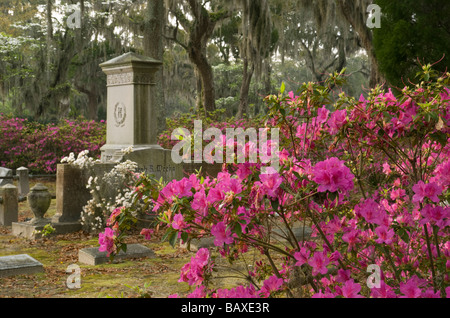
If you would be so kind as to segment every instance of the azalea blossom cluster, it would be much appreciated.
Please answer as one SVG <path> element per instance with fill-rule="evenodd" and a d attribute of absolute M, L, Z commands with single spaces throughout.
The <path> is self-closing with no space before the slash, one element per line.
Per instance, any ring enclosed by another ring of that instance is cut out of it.
<path fill-rule="evenodd" d="M 57 124 L 46 124 L 46 125 L 20 118 L 13 118 L 0 114 L 0 130 L 2 133 L 2 142 L 0 145 L 0 166 L 16 169 L 22 166 L 29 168 L 31 173 L 40 173 L 51 174 L 56 172 L 57 165 L 63 157 L 70 153 L 80 153 L 81 151 L 88 150 L 93 158 L 98 158 L 100 155 L 100 147 L 106 142 L 106 126 L 104 121 L 99 122 L 84 120 L 63 120 Z"/>
<path fill-rule="evenodd" d="M 214 178 L 194 174 L 165 184 L 147 184 L 146 191 L 154 193 L 151 199 L 160 221 L 168 227 L 164 238 L 174 243 L 178 239 L 187 242 L 194 238 L 211 236 L 220 256 L 232 263 L 257 249 L 262 256 L 254 270 L 249 270 L 243 278 L 245 283 L 229 290 L 211 288 L 208 284 L 214 266 L 203 251 L 181 270 L 181 280 L 197 287 L 188 297 L 275 297 L 283 295 L 320 298 L 337 297 L 355 298 L 404 297 L 450 297 L 450 232 L 450 190 L 450 95 L 448 73 L 434 81 L 424 81 L 412 88 L 406 88 L 396 97 L 391 90 L 385 91 L 378 87 L 358 99 L 341 94 L 334 104 L 325 104 L 324 95 L 330 92 L 328 86 L 305 82 L 297 93 L 267 96 L 268 113 L 267 124 L 280 128 L 279 169 L 262 173 L 260 163 L 229 164 Z M 295 236 L 294 225 L 309 224 L 312 230 L 311 238 Z M 374 265 L 380 269 L 377 285 L 368 284 L 367 268 Z"/>

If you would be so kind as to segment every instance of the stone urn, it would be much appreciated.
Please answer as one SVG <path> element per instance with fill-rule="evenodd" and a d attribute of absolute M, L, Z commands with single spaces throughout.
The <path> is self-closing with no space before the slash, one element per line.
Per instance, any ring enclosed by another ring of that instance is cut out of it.
<path fill-rule="evenodd" d="M 44 217 L 44 216 L 48 209 L 50 205 L 51 201 L 51 195 L 49 192 L 47 187 L 40 183 L 38 183 L 32 188 L 31 188 L 29 193 L 27 197 L 29 205 L 35 217 L 30 221 L 32 224 L 43 223 L 48 223 Z"/>

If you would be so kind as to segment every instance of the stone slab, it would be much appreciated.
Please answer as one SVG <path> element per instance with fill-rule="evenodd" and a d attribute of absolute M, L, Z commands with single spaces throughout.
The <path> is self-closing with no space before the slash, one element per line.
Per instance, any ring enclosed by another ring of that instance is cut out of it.
<path fill-rule="evenodd" d="M 95 266 L 96 265 L 107 263 L 111 260 L 108 256 L 106 252 L 100 252 L 98 247 L 93 247 L 91 248 L 86 248 L 79 250 L 79 262 L 84 264 L 91 265 Z M 114 260 L 130 259 L 135 258 L 141 258 L 145 257 L 148 258 L 152 258 L 156 257 L 155 253 L 150 249 L 140 244 L 127 244 L 127 252 L 120 251 L 114 258 Z"/>
<path fill-rule="evenodd" d="M 189 246 L 189 250 L 195 252 L 202 248 L 215 248 L 214 241 L 215 237 L 205 237 L 198 239 L 191 239 L 190 244 L 180 242 L 180 247 L 187 249 Z M 309 227 L 298 226 L 300 227 L 294 227 L 292 230 L 297 240 L 298 241 L 307 240 L 311 240 L 312 229 Z M 274 232 L 281 235 L 285 235 L 279 229 L 275 229 Z M 274 239 L 279 239 L 279 235 L 273 235 Z"/>
<path fill-rule="evenodd" d="M 292 231 L 298 242 L 299 241 L 305 240 L 309 240 L 311 239 L 312 229 L 309 227 L 297 226 L 299 227 L 294 227 L 293 226 Z M 287 230 L 283 228 L 283 231 L 279 229 L 274 229 L 274 232 L 280 235 L 285 236 L 286 236 Z M 277 235 L 274 235 L 274 238 L 278 239 L 281 238 Z"/>
<path fill-rule="evenodd" d="M 191 251 L 196 252 L 200 249 L 203 248 L 213 248 L 215 247 L 214 242 L 215 238 L 213 237 L 203 237 L 205 238 L 195 239 L 191 239 L 191 240 L 188 247 L 188 243 L 181 243 L 180 241 L 180 247 L 188 249 Z"/>
<path fill-rule="evenodd" d="M 25 222 L 12 222 L 12 234 L 16 236 L 31 239 L 36 239 L 41 237 L 40 231 L 42 231 L 45 224 L 32 224 Z M 47 222 L 52 224 L 50 225 L 56 230 L 51 234 L 64 234 L 76 232 L 81 230 L 82 226 L 80 222 L 51 222 Z"/>
<path fill-rule="evenodd" d="M 0 277 L 3 277 L 19 275 L 25 275 L 37 273 L 44 271 L 43 264 L 39 262 L 30 256 L 26 254 L 21 254 L 17 255 L 4 256 L 0 257 Z"/>

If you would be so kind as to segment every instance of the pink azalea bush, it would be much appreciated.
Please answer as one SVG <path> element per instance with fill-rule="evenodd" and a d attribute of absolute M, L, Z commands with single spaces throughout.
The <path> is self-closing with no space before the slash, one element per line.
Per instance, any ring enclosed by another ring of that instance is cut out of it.
<path fill-rule="evenodd" d="M 450 244 L 449 239 L 450 209 L 449 205 L 450 105 L 449 73 L 433 81 L 422 82 L 413 88 L 404 88 L 398 96 L 377 86 L 365 97 L 357 99 L 341 94 L 332 105 L 329 101 L 330 87 L 311 83 L 304 84 L 296 95 L 292 93 L 267 96 L 267 125 L 280 127 L 279 153 L 280 169 L 269 174 L 261 174 L 262 163 L 227 164 L 215 179 L 194 174 L 164 185 L 143 176 L 140 182 L 141 195 L 147 194 L 149 207 L 159 214 L 159 223 L 166 225 L 165 238 L 173 244 L 179 239 L 187 243 L 191 238 L 213 237 L 218 254 L 232 263 L 256 250 L 261 256 L 243 276 L 243 283 L 231 289 L 219 289 L 209 286 L 215 265 L 208 250 L 201 250 L 182 268 L 180 280 L 196 287 L 187 297 L 264 297 L 361 298 L 425 298 L 450 296 Z M 309 224 L 313 231 L 310 239 L 298 238 L 293 233 L 294 224 Z M 368 265 L 379 267 L 378 285 L 368 286 Z M 334 74 L 328 83 L 339 81 L 339 74 Z M 424 68 L 426 75 L 433 75 L 430 69 Z"/>
<path fill-rule="evenodd" d="M 106 126 L 104 122 L 99 122 L 84 120 L 64 120 L 57 124 L 51 124 L 45 125 L 19 118 L 12 118 L 4 116 L 0 113 L 0 136 L 2 141 L 0 144 L 0 166 L 12 169 L 16 169 L 22 166 L 29 168 L 32 173 L 52 174 L 56 172 L 56 165 L 60 162 L 63 157 L 68 156 L 71 152 L 78 153 L 88 149 L 91 156 L 100 157 L 100 147 L 106 142 Z"/>

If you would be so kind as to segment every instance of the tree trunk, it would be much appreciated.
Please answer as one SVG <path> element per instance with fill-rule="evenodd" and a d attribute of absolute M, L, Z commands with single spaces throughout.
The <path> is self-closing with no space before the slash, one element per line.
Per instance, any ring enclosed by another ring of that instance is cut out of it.
<path fill-rule="evenodd" d="M 254 67 L 253 63 L 251 63 L 251 67 L 249 70 L 249 66 L 248 57 L 244 58 L 243 73 L 243 77 L 240 92 L 240 101 L 238 111 L 236 116 L 238 120 L 244 117 L 247 117 L 249 113 L 248 102 L 249 91 L 252 75 L 253 77 Z"/>
<path fill-rule="evenodd" d="M 384 79 L 379 69 L 373 46 L 372 36 L 372 32 L 366 25 L 366 9 L 369 2 L 365 1 L 346 0 L 337 1 L 338 6 L 342 14 L 357 33 L 361 41 L 361 46 L 365 49 L 368 54 L 371 72 L 369 85 L 373 87 L 384 82 Z"/>
<path fill-rule="evenodd" d="M 47 81 L 50 81 L 51 77 L 52 53 L 51 55 L 51 53 L 53 50 L 52 46 L 53 38 L 52 14 L 52 0 L 47 0 L 46 8 L 47 14 L 46 12 L 47 26 L 47 33 L 46 37 L 47 45 L 47 62 L 46 69 Z"/>
<path fill-rule="evenodd" d="M 147 10 L 148 14 L 144 29 L 144 54 L 159 61 L 163 61 L 164 48 L 163 41 L 163 30 L 165 23 L 165 11 L 164 0 L 147 0 Z M 166 112 L 165 106 L 164 85 L 163 66 L 161 66 L 159 70 L 155 75 L 156 84 L 152 89 L 154 97 L 153 101 L 156 105 L 158 117 L 157 121 L 158 123 L 159 132 L 164 131 Z"/>
<path fill-rule="evenodd" d="M 207 59 L 205 54 L 199 48 L 194 45 L 189 45 L 189 56 L 193 64 L 194 63 L 200 78 L 202 86 L 201 97 L 202 105 L 201 105 L 204 109 L 207 116 L 215 110 L 215 95 L 214 78 L 212 68 Z"/>
<path fill-rule="evenodd" d="M 215 96 L 214 77 L 212 68 L 207 58 L 206 47 L 208 40 L 212 36 L 216 22 L 212 21 L 207 10 L 202 5 L 198 0 L 189 0 L 191 11 L 195 18 L 194 23 L 191 27 L 187 49 L 190 60 L 195 65 L 201 80 L 202 86 L 202 105 L 205 111 L 206 116 L 215 111 Z"/>

